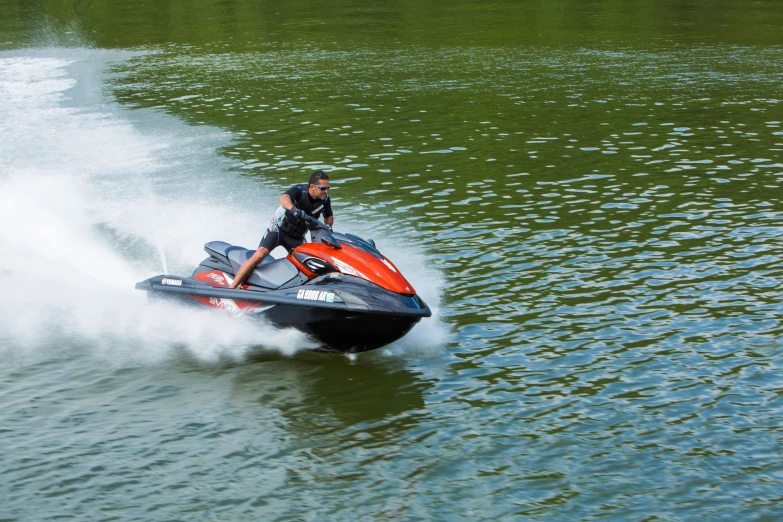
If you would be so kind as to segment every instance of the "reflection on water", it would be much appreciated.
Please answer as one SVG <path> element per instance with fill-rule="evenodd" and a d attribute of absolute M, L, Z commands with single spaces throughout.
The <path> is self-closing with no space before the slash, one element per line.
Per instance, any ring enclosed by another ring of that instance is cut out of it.
<path fill-rule="evenodd" d="M 387 421 L 401 415 L 406 415 L 425 406 L 422 395 L 426 387 L 420 378 L 406 369 L 403 361 L 396 359 L 384 360 L 383 356 L 357 358 L 353 363 L 346 357 L 336 357 L 329 355 L 300 354 L 295 360 L 287 359 L 268 360 L 268 357 L 258 354 L 250 357 L 249 362 L 256 363 L 236 368 L 235 393 L 248 397 L 252 396 L 262 407 L 276 409 L 291 422 L 294 429 L 301 418 L 323 415 L 327 423 L 333 423 L 345 427 Z M 311 430 L 300 434 L 305 438 L 315 435 Z"/>
<path fill-rule="evenodd" d="M 75 495 L 74 505 L 91 512 L 137 513 L 138 518 L 172 518 L 178 511 L 219 513 L 229 506 L 244 506 L 239 512 L 296 516 L 301 505 L 281 501 L 281 494 L 289 499 L 321 488 L 333 494 L 348 486 L 359 492 L 372 485 L 366 476 L 355 471 L 357 451 L 379 466 L 385 458 L 391 463 L 400 455 L 389 446 L 408 443 L 409 433 L 430 416 L 424 409 L 423 393 L 432 383 L 406 368 L 402 359 L 369 356 L 354 362 L 342 357 L 304 354 L 289 358 L 259 352 L 243 364 L 204 364 L 186 358 L 146 368 L 101 369 L 88 365 L 89 355 L 33 365 L 5 375 L 5 381 L 15 394 L 4 394 L 4 421 L 7 446 L 16 450 L 6 453 L 3 466 L 8 485 L 7 512 L 11 517 L 25 514 L 24 502 L 30 491 L 39 490 L 38 512 L 45 518 L 58 513 L 57 500 Z M 52 373 L 65 376 L 51 381 Z"/>

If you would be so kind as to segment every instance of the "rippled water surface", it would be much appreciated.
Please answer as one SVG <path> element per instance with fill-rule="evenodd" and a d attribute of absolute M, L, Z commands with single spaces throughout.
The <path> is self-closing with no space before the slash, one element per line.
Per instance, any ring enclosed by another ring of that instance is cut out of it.
<path fill-rule="evenodd" d="M 140 3 L 12 2 L 0 6 L 0 302 L 0 520 L 386 520 L 779 520 L 783 511 L 783 417 L 781 296 L 783 143 L 783 14 L 776 3 L 634 2 L 632 6 L 562 0 L 550 3 L 318 4 L 168 2 L 152 7 Z M 307 352 L 308 340 L 301 334 L 191 311 L 148 305 L 133 283 L 160 272 L 187 273 L 203 258 L 202 244 L 215 238 L 251 246 L 258 241 L 280 192 L 318 167 L 331 171 L 337 228 L 375 238 L 437 313 L 395 346 L 352 358 Z"/>

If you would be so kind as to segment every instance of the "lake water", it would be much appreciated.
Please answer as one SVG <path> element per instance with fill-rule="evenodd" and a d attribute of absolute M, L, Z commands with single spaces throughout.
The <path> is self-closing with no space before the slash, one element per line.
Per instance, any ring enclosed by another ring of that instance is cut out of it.
<path fill-rule="evenodd" d="M 783 322 L 781 298 L 783 247 L 783 10 L 777 1 L 489 2 L 198 2 L 9 1 L 0 7 L 0 520 L 780 520 L 783 515 Z M 187 273 L 204 258 L 203 243 L 217 239 L 254 247 L 274 210 L 278 194 L 319 167 L 330 170 L 337 229 L 373 237 L 436 312 L 394 346 L 353 357 L 308 352 L 309 340 L 300 333 L 147 302 L 133 284 L 158 273 Z"/>

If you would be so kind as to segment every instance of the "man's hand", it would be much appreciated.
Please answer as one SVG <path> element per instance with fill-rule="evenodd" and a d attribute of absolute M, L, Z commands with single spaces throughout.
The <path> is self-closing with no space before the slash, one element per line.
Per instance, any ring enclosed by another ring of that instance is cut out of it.
<path fill-rule="evenodd" d="M 298 220 L 305 220 L 306 216 L 306 213 L 302 210 L 295 207 L 293 207 L 287 211 L 291 215 Z"/>

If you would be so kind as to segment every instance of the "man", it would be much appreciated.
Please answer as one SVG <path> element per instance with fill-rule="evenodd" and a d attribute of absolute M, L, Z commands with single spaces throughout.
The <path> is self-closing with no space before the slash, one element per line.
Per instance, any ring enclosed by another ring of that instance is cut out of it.
<path fill-rule="evenodd" d="M 294 185 L 279 197 L 281 207 L 277 209 L 272 221 L 261 240 L 259 247 L 252 257 L 242 264 L 235 277 L 230 287 L 236 289 L 276 246 L 282 246 L 289 251 L 303 243 L 307 228 L 305 221 L 305 216 L 309 216 L 317 220 L 323 212 L 325 222 L 329 227 L 333 226 L 334 218 L 328 193 L 329 187 L 329 177 L 325 172 L 318 170 L 309 177 L 309 184 Z"/>

